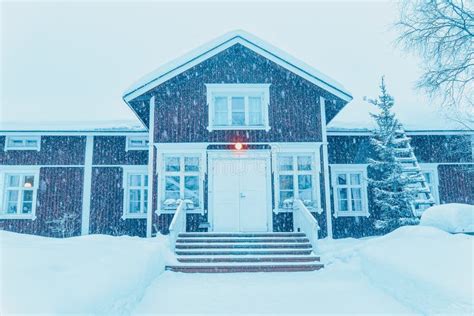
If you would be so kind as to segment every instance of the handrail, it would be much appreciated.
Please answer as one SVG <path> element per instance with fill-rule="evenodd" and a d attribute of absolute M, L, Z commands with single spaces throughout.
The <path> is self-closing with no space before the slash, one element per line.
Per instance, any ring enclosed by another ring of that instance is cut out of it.
<path fill-rule="evenodd" d="M 320 228 L 316 219 L 300 199 L 295 199 L 293 205 L 293 214 L 294 232 L 301 232 L 305 233 L 311 244 L 314 252 L 318 252 L 318 232 Z"/>
<path fill-rule="evenodd" d="M 181 199 L 169 227 L 169 234 L 170 246 L 173 251 L 175 250 L 176 241 L 178 237 L 179 233 L 187 231 L 186 230 L 186 205 L 187 205 L 186 201 L 182 200 Z"/>

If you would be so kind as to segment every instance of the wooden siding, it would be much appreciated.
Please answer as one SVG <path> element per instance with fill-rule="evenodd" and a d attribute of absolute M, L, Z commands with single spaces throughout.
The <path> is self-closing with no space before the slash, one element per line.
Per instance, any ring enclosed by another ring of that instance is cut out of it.
<path fill-rule="evenodd" d="M 438 165 L 439 189 L 440 203 L 461 203 L 474 204 L 474 164 L 469 165 Z"/>
<path fill-rule="evenodd" d="M 4 151 L 6 138 L 5 136 L 0 136 L 0 165 L 80 165 L 84 164 L 85 148 L 86 138 L 83 136 L 41 136 L 41 146 L 40 151 L 32 150 L 12 150 Z"/>
<path fill-rule="evenodd" d="M 370 143 L 370 138 L 367 136 L 328 136 L 328 146 L 329 164 L 362 164 L 367 163 L 367 159 L 374 156 L 373 148 Z"/>
<path fill-rule="evenodd" d="M 53 237 L 61 237 L 61 234 L 53 231 L 52 228 L 56 225 L 50 222 L 62 218 L 66 213 L 76 216 L 75 221 L 70 221 L 71 225 L 70 233 L 74 236 L 80 235 L 81 229 L 82 200 L 83 180 L 83 168 L 77 167 L 55 167 L 51 168 L 45 167 L 40 168 L 39 185 L 37 195 L 36 220 L 14 220 L 10 219 L 6 220 L 0 220 L 0 229 L 22 233 Z"/>
<path fill-rule="evenodd" d="M 95 165 L 147 165 L 148 161 L 148 150 L 132 150 L 126 151 L 126 136 L 94 136 L 93 163 Z"/>
<path fill-rule="evenodd" d="M 241 45 L 237 44 L 162 84 L 148 93 L 156 96 L 155 135 L 155 142 L 232 142 L 238 139 L 244 142 L 308 142 L 321 141 L 321 131 L 319 97 L 336 98 L 325 91 L 280 66 L 266 59 Z M 236 131 L 208 131 L 208 110 L 205 83 L 271 83 L 270 90 L 269 120 L 271 128 L 268 132 L 260 130 Z"/>
<path fill-rule="evenodd" d="M 123 168 L 117 167 L 94 167 L 92 174 L 92 190 L 90 218 L 90 234 L 126 235 L 146 237 L 146 219 L 122 219 L 123 211 L 123 199 L 124 195 L 123 184 Z"/>

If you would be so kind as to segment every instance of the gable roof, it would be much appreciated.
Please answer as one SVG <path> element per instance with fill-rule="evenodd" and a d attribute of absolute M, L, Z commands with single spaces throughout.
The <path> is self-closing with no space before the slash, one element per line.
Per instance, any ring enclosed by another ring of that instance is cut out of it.
<path fill-rule="evenodd" d="M 124 92 L 123 97 L 124 101 L 128 103 L 130 101 L 152 89 L 164 82 L 194 66 L 213 56 L 238 43 L 302 77 L 347 102 L 352 101 L 352 95 L 337 81 L 325 75 L 314 68 L 300 61 L 268 43 L 242 30 L 236 30 L 228 33 L 157 69 L 136 82 Z"/>

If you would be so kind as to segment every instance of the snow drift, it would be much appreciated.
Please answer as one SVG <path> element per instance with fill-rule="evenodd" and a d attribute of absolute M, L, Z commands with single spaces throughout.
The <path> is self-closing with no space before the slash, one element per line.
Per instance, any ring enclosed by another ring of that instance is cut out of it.
<path fill-rule="evenodd" d="M 72 313 L 102 313 L 127 314 L 143 294 L 146 288 L 164 269 L 166 259 L 169 255 L 165 238 L 161 240 L 125 236 L 117 237 L 101 235 L 93 235 L 63 239 L 46 238 L 0 231 L 1 256 L 0 265 L 0 299 L 1 303 L 0 314 L 33 313 L 59 314 Z"/>
<path fill-rule="evenodd" d="M 466 204 L 453 203 L 451 204 L 446 204 L 433 206 L 424 211 L 423 216 L 422 214 L 420 225 L 429 226 L 435 227 L 450 233 L 474 232 L 474 206 Z"/>

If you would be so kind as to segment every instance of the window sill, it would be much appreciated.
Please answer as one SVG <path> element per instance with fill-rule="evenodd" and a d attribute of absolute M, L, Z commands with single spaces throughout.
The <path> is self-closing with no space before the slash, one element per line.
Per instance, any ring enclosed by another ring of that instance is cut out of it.
<path fill-rule="evenodd" d="M 267 132 L 272 128 L 269 126 L 208 126 L 207 128 L 209 132 L 215 131 L 218 130 L 264 130 Z"/>
<path fill-rule="evenodd" d="M 130 219 L 145 219 L 147 218 L 147 214 L 145 213 L 143 214 L 125 214 L 121 217 L 123 220 Z"/>
<path fill-rule="evenodd" d="M 336 211 L 334 215 L 335 218 L 342 217 L 369 217 L 370 215 L 368 211 L 356 212 L 350 211 L 352 212 L 347 211 L 347 212 Z"/>
<path fill-rule="evenodd" d="M 13 215 L 1 214 L 0 217 L 1 220 L 35 220 L 37 216 L 29 214 L 22 215 L 18 214 Z"/>

